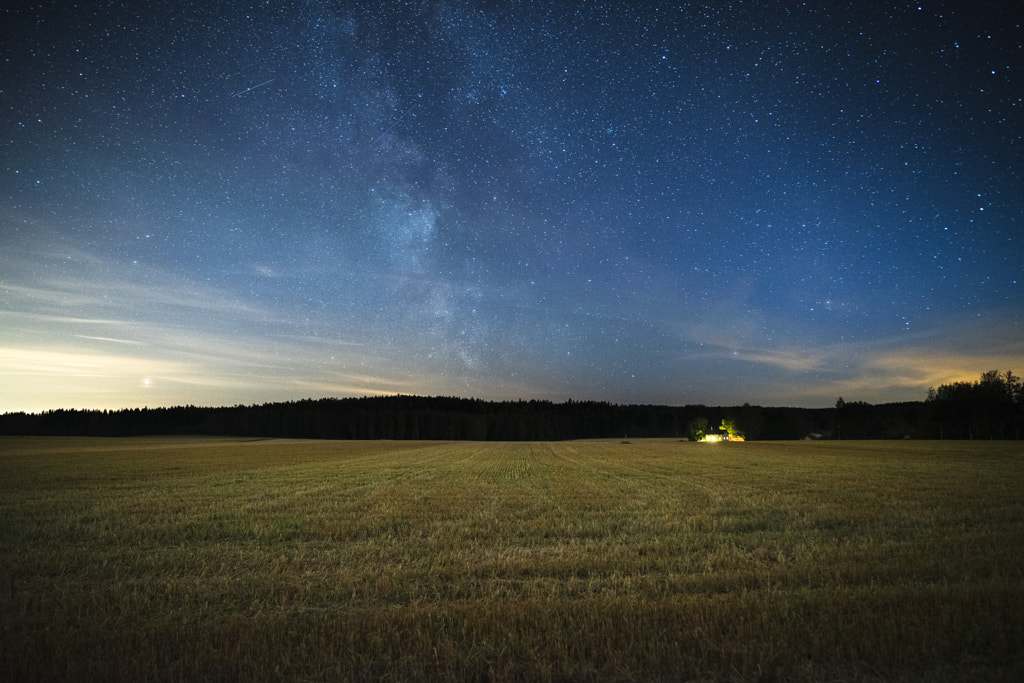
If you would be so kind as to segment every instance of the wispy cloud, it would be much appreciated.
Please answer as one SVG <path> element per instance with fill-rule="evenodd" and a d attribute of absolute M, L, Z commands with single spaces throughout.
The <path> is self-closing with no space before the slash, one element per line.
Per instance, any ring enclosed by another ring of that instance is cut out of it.
<path fill-rule="evenodd" d="M 125 344 L 136 345 L 142 343 L 137 340 L 121 339 L 106 337 L 83 335 L 73 335 L 76 337 L 82 339 L 107 342 L 119 344 Z"/>
<path fill-rule="evenodd" d="M 987 369 L 1024 371 L 1024 343 L 1019 319 L 993 312 L 968 322 L 937 319 L 917 332 L 851 342 L 799 341 L 798 335 L 766 344 L 766 314 L 753 311 L 741 292 L 719 315 L 693 315 L 681 323 L 674 305 L 642 309 L 633 317 L 578 314 L 569 327 L 559 318 L 530 327 L 501 329 L 518 343 L 491 350 L 485 327 L 471 322 L 464 333 L 448 305 L 455 294 L 444 281 L 414 282 L 425 292 L 416 309 L 390 327 L 311 316 L 284 303 L 268 303 L 248 294 L 154 270 L 136 272 L 115 261 L 82 252 L 74 254 L 71 267 L 30 269 L 22 259 L 19 273 L 0 282 L 0 372 L 6 380 L 0 399 L 0 411 L 80 407 L 109 408 L 190 403 L 216 405 L 327 396 L 427 393 L 495 398 L 599 398 L 604 400 L 721 403 L 748 401 L 765 405 L 831 405 L 837 397 L 874 402 L 923 399 L 929 386 L 974 378 Z M 606 338 L 627 341 L 637 368 L 621 366 L 606 347 L 584 348 L 576 330 L 610 330 Z M 654 343 L 648 356 L 641 353 L 648 333 L 679 340 L 678 348 Z M 577 365 L 552 362 L 553 353 L 588 359 Z M 500 292 L 473 302 L 483 310 L 485 299 L 508 307 Z M 275 275 L 256 267 L 259 278 Z"/>
<path fill-rule="evenodd" d="M 821 369 L 826 361 L 826 356 L 819 350 L 806 349 L 802 350 L 792 349 L 787 350 L 777 349 L 740 349 L 732 353 L 736 360 L 779 368 L 792 372 L 808 372 Z"/>
<path fill-rule="evenodd" d="M 994 315 L 966 327 L 938 324 L 909 338 L 889 337 L 858 343 L 838 344 L 818 349 L 816 363 L 806 369 L 812 370 L 812 381 L 802 383 L 798 376 L 784 386 L 787 393 L 830 403 L 840 396 L 850 400 L 864 400 L 876 402 L 924 399 L 928 388 L 959 381 L 975 381 L 983 371 L 994 369 L 1021 371 L 1024 366 L 1024 337 L 1017 322 Z"/>
<path fill-rule="evenodd" d="M 228 291 L 192 280 L 158 268 L 127 263 L 80 249 L 68 247 L 54 238 L 37 245 L 35 249 L 18 254 L 17 268 L 0 281 L 0 290 L 4 294 L 0 309 L 28 314 L 62 316 L 77 318 L 86 317 L 125 320 L 166 319 L 167 315 L 202 314 L 219 316 L 258 317 L 266 312 Z"/>
<path fill-rule="evenodd" d="M 179 375 L 182 371 L 181 364 L 140 357 L 72 351 L 66 352 L 46 350 L 15 348 L 0 348 L 0 364 L 6 376 L 49 377 L 71 378 L 78 377 L 103 378 L 108 377 L 139 377 L 153 375 Z"/>
<path fill-rule="evenodd" d="M 925 399 L 928 388 L 957 381 L 972 381 L 988 369 L 1024 371 L 1024 338 L 1020 322 L 1013 314 L 990 311 L 966 321 L 953 318 L 936 318 L 921 326 L 918 331 L 828 344 L 781 343 L 758 347 L 756 340 L 764 336 L 750 331 L 750 326 L 697 324 L 682 327 L 687 351 L 681 354 L 679 373 L 685 377 L 687 364 L 697 363 L 714 369 L 712 375 L 718 379 L 696 383 L 696 391 L 714 402 L 719 394 L 740 397 L 765 404 L 830 405 L 840 396 L 850 400 L 877 402 Z"/>

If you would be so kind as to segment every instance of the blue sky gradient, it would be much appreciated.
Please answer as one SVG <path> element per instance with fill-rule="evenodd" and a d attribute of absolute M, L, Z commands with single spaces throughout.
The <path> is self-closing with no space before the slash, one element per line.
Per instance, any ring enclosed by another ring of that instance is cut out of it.
<path fill-rule="evenodd" d="M 558 2 L 266 3 L 42 3 L 4 11 L 0 209 L 0 411 L 253 403 L 314 397 L 397 393 L 487 398 L 597 399 L 620 403 L 828 406 L 838 398 L 876 402 L 923 399 L 929 386 L 973 378 L 988 369 L 1023 371 L 1024 149 L 1023 9 L 1011 3 L 646 3 Z"/>

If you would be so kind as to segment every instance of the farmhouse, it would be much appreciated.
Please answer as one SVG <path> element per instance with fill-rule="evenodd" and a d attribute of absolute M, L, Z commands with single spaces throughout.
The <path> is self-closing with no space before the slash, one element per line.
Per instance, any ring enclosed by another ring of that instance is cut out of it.
<path fill-rule="evenodd" d="M 727 430 L 720 428 L 709 428 L 705 433 L 702 442 L 719 442 L 728 441 L 739 442 L 745 440 L 742 434 L 736 433 L 731 435 Z"/>

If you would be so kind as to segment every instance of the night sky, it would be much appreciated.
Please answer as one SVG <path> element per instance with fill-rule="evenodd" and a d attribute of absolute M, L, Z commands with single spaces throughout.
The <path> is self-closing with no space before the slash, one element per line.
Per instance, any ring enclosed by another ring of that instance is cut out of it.
<path fill-rule="evenodd" d="M 735 2 L 712 3 L 536 2 L 44 2 L 3 10 L 0 83 L 0 411 L 245 403 L 395 393 L 504 399 L 603 400 L 619 403 L 827 406 L 837 401 L 924 400 L 928 388 L 996 369 L 1024 372 L 1024 4 L 1017 2 Z"/>

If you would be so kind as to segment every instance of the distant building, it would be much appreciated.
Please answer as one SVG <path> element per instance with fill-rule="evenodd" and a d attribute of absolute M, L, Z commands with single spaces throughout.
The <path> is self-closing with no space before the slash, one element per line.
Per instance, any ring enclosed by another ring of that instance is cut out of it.
<path fill-rule="evenodd" d="M 705 432 L 702 442 L 719 442 L 727 440 L 729 434 L 716 430 Z"/>
<path fill-rule="evenodd" d="M 737 442 L 744 441 L 744 436 L 737 434 L 730 436 L 726 430 L 718 428 L 710 428 L 705 433 L 703 440 L 703 442 L 717 442 L 730 441 Z"/>

